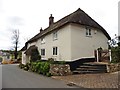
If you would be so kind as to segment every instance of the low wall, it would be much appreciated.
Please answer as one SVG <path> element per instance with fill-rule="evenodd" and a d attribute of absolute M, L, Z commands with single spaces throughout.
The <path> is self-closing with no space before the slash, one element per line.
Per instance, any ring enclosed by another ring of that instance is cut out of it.
<path fill-rule="evenodd" d="M 113 63 L 109 64 L 107 66 L 107 72 L 111 73 L 112 72 L 120 71 L 120 63 L 115 64 Z"/>
<path fill-rule="evenodd" d="M 71 75 L 72 73 L 70 69 L 70 66 L 67 64 L 62 65 L 60 64 L 51 64 L 50 67 L 50 72 L 52 75 L 59 76 Z"/>

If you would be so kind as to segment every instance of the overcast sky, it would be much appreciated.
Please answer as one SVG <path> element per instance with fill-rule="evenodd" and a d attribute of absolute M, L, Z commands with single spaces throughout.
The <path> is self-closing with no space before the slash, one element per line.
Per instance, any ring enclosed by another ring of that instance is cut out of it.
<path fill-rule="evenodd" d="M 12 35 L 12 31 L 16 29 L 19 29 L 20 33 L 20 48 L 22 48 L 27 40 L 28 39 L 29 39 L 38 33 L 41 27 L 44 29 L 48 26 L 49 22 L 49 18 L 50 14 L 53 14 L 54 18 L 54 21 L 56 21 L 73 12 L 80 8 L 83 10 L 96 21 L 103 27 L 104 27 L 111 37 L 114 37 L 115 34 L 118 34 L 118 1 L 120 0 L 0 0 L 0 49 L 11 49 L 12 47 L 12 41 L 11 39 Z"/>

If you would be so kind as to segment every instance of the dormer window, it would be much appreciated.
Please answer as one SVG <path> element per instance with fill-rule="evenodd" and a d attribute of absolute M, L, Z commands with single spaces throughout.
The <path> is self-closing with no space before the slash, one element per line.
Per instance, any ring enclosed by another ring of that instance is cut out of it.
<path fill-rule="evenodd" d="M 86 36 L 91 36 L 91 29 L 87 27 L 86 30 Z"/>
<path fill-rule="evenodd" d="M 41 39 L 41 44 L 45 44 L 45 37 L 44 37 L 42 38 Z"/>
<path fill-rule="evenodd" d="M 58 35 L 57 31 L 55 32 L 53 32 L 53 40 L 57 40 L 58 39 Z"/>

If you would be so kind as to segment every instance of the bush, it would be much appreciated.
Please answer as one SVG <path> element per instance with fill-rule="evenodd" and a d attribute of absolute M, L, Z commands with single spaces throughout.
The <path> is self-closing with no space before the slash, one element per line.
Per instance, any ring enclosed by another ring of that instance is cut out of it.
<path fill-rule="evenodd" d="M 50 67 L 50 63 L 48 62 L 44 62 L 40 61 L 42 62 L 34 62 L 28 63 L 25 65 L 21 63 L 19 65 L 20 68 L 26 70 L 26 71 L 30 70 L 34 72 L 38 72 L 36 73 L 42 74 L 47 76 L 51 76 L 51 74 L 49 72 Z"/>
<path fill-rule="evenodd" d="M 50 64 L 49 62 L 40 62 L 39 61 L 38 66 L 37 70 L 38 68 L 38 73 L 40 73 L 44 75 L 48 72 L 49 72 Z"/>
<path fill-rule="evenodd" d="M 52 76 L 51 73 L 47 72 L 46 75 L 48 77 Z"/>
<path fill-rule="evenodd" d="M 6 60 L 2 60 L 2 64 L 8 64 L 8 61 Z"/>
<path fill-rule="evenodd" d="M 15 62 L 12 60 L 11 60 L 7 63 L 12 64 Z"/>
<path fill-rule="evenodd" d="M 30 63 L 26 63 L 26 65 L 24 65 L 24 70 L 28 71 L 30 69 L 31 65 Z"/>
<path fill-rule="evenodd" d="M 31 62 L 31 68 L 30 66 L 31 71 L 35 72 L 36 70 L 35 66 L 36 66 L 37 63 L 35 62 Z"/>
<path fill-rule="evenodd" d="M 41 60 L 41 55 L 40 57 L 38 49 L 33 49 L 31 52 L 31 62 L 34 62 L 38 60 Z"/>
<path fill-rule="evenodd" d="M 50 63 L 48 62 L 31 62 L 31 68 L 30 66 L 31 71 L 36 72 L 40 74 L 46 75 L 51 76 L 46 73 L 49 73 L 50 65 Z"/>
<path fill-rule="evenodd" d="M 24 64 L 20 63 L 19 66 L 21 69 L 24 68 Z"/>
<path fill-rule="evenodd" d="M 62 65 L 67 63 L 64 61 L 59 61 L 58 64 L 62 64 Z"/>
<path fill-rule="evenodd" d="M 3 59 L 1 58 L 3 57 L 0 57 L 0 61 L 1 63 Z"/>
<path fill-rule="evenodd" d="M 120 63 L 120 47 L 119 46 L 117 47 L 112 47 L 111 49 L 112 53 L 111 51 L 112 55 L 112 59 L 111 63 Z"/>
<path fill-rule="evenodd" d="M 53 58 L 48 58 L 47 62 L 51 63 L 52 64 L 56 63 L 55 62 Z"/>

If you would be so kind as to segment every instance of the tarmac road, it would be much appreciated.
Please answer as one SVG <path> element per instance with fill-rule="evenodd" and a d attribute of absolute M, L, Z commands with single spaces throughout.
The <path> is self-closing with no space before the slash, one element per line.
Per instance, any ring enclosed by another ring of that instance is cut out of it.
<path fill-rule="evenodd" d="M 2 88 L 76 88 L 76 86 L 72 87 L 71 86 L 67 86 L 67 83 L 63 82 L 64 81 L 54 79 L 50 77 L 48 77 L 41 75 L 31 72 L 25 71 L 19 68 L 17 64 L 13 64 L 13 65 L 0 65 L 0 69 L 1 67 L 2 66 Z"/>

